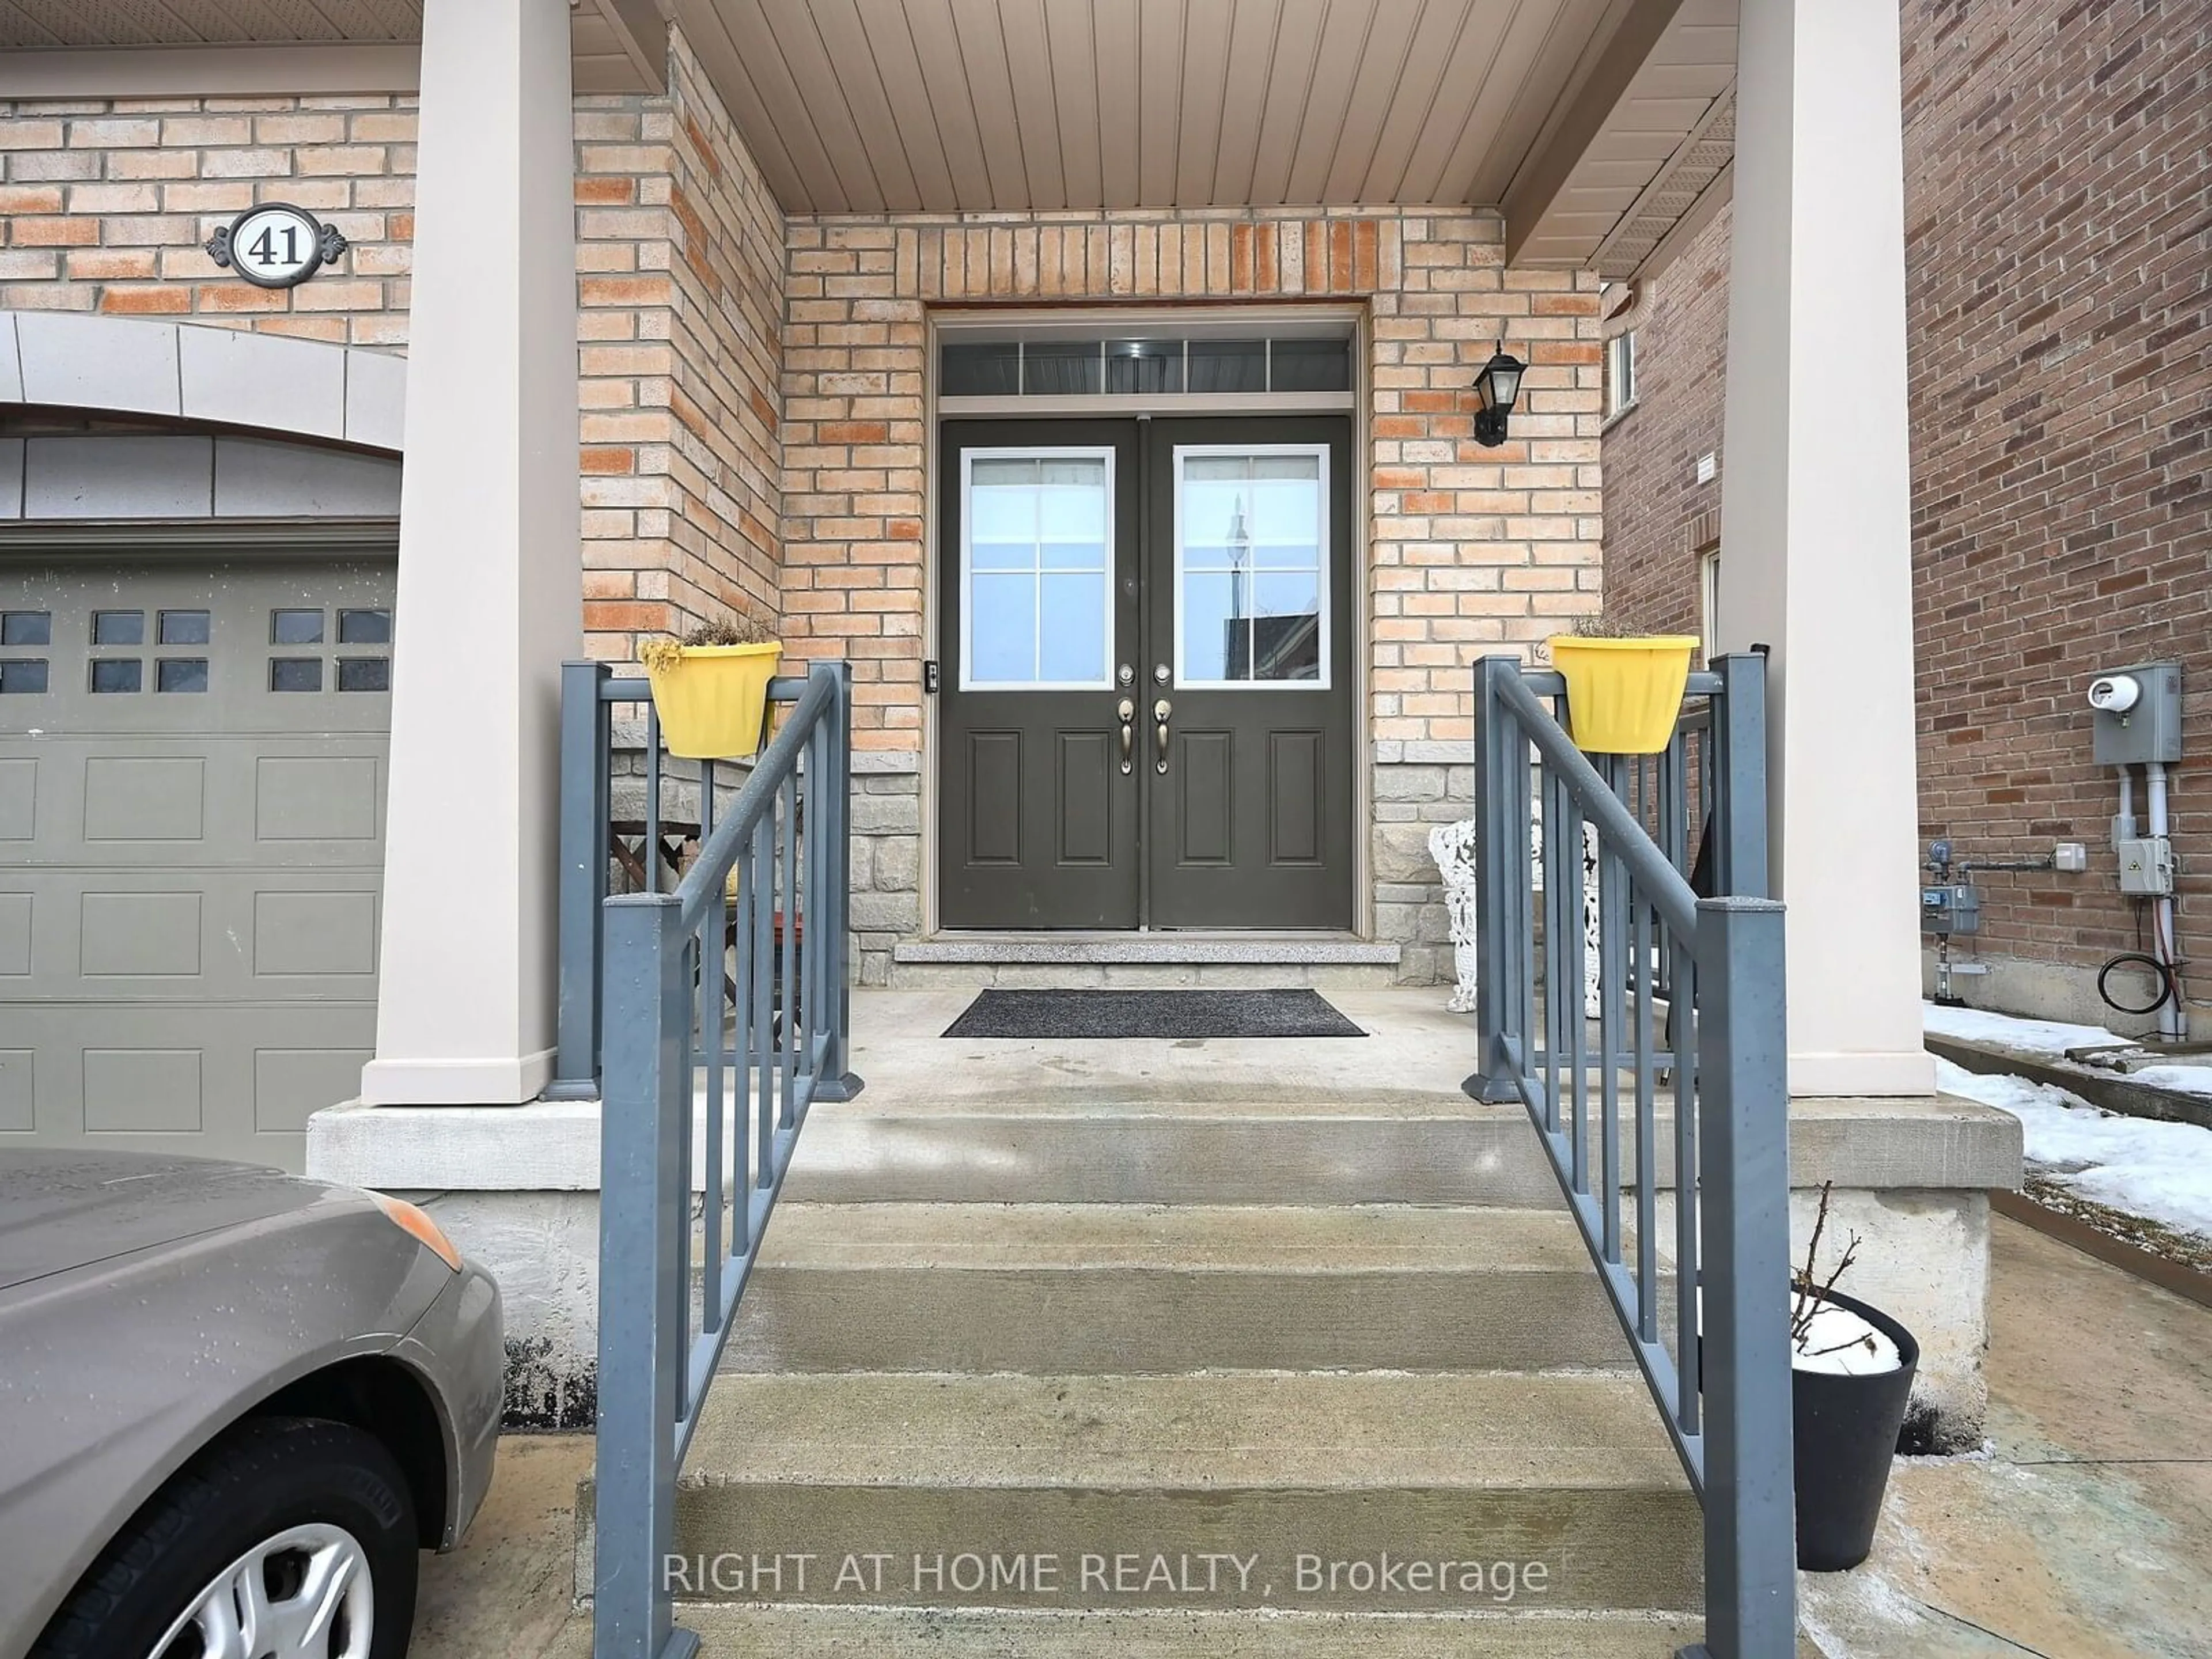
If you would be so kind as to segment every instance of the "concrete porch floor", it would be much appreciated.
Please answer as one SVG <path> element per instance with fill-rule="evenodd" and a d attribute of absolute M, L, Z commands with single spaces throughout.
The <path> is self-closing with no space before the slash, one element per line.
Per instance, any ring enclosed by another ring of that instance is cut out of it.
<path fill-rule="evenodd" d="M 1802 1580 L 1805 1623 L 1832 1659 L 1917 1659 L 2032 1654 L 2052 1659 L 2181 1659 L 2201 1653 L 2212 1611 L 2212 1314 L 2001 1218 L 1993 1224 L 1990 1455 L 1901 1462 L 1896 1468 L 1874 1559 L 1858 1572 Z M 575 1481 L 590 1466 L 590 1441 L 579 1436 L 508 1438 L 490 1500 L 461 1551 L 426 1563 L 413 1659 L 586 1659 L 590 1621 L 570 1603 Z"/>

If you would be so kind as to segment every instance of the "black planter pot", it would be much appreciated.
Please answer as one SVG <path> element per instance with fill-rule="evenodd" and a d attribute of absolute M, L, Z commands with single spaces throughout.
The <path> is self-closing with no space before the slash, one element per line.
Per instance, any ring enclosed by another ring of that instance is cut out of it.
<path fill-rule="evenodd" d="M 1792 1369 L 1797 1565 L 1806 1571 L 1840 1571 L 1859 1565 L 1870 1550 L 1888 1474 L 1905 1414 L 1920 1352 L 1916 1339 L 1902 1325 L 1879 1310 L 1848 1296 L 1832 1292 L 1826 1301 L 1861 1316 L 1898 1345 L 1901 1364 L 1894 1371 L 1869 1376 L 1832 1375 Z"/>

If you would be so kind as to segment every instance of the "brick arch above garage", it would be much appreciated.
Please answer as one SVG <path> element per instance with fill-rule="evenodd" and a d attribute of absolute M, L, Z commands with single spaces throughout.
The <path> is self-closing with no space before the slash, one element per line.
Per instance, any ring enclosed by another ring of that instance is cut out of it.
<path fill-rule="evenodd" d="M 151 416 L 221 426 L 397 455 L 403 445 L 406 362 L 392 354 L 223 327 L 50 312 L 0 312 L 0 410 L 14 405 Z"/>

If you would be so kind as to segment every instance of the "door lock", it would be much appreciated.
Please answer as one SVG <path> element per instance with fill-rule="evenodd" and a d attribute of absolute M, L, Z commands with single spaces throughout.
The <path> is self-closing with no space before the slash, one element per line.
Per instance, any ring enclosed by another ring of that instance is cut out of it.
<path fill-rule="evenodd" d="M 1168 684 L 1171 678 L 1171 672 L 1170 666 L 1164 663 L 1157 664 L 1153 671 L 1153 677 L 1157 684 L 1164 687 Z"/>
<path fill-rule="evenodd" d="M 1120 723 L 1120 770 L 1126 776 L 1133 772 L 1133 724 L 1137 707 L 1132 699 L 1125 697 L 1120 701 L 1117 712 Z"/>
<path fill-rule="evenodd" d="M 1133 669 L 1126 662 L 1118 666 L 1116 676 L 1116 684 L 1125 690 L 1132 685 L 1135 678 Z"/>
<path fill-rule="evenodd" d="M 1170 736 L 1170 721 L 1173 708 L 1169 700 L 1162 698 L 1156 702 L 1152 711 L 1156 724 L 1156 772 L 1165 775 L 1169 769 Z"/>

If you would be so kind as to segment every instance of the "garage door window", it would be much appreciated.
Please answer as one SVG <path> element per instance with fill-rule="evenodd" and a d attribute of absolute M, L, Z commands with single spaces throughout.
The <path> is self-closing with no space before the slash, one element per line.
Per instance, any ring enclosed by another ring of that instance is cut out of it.
<path fill-rule="evenodd" d="M 96 694 L 136 693 L 143 688 L 143 663 L 137 658 L 104 658 L 94 659 L 91 665 L 90 690 Z"/>
<path fill-rule="evenodd" d="M 392 638 L 392 612 L 386 607 L 337 608 L 333 629 L 330 612 L 289 608 L 270 611 L 270 638 L 273 644 L 292 647 L 334 644 L 339 649 L 332 654 L 272 656 L 270 660 L 270 688 L 273 692 L 319 693 L 327 689 L 341 693 L 387 693 L 391 688 L 391 658 L 383 651 L 365 654 L 345 647 L 388 647 Z"/>
<path fill-rule="evenodd" d="M 164 693 L 192 694 L 207 692 L 209 681 L 209 661 L 204 658 L 165 658 L 157 662 L 156 690 Z"/>
<path fill-rule="evenodd" d="M 0 612 L 0 695 L 40 695 L 47 692 L 49 665 L 45 657 L 25 654 L 26 651 L 50 647 L 52 637 L 52 615 L 46 611 L 13 611 Z"/>

